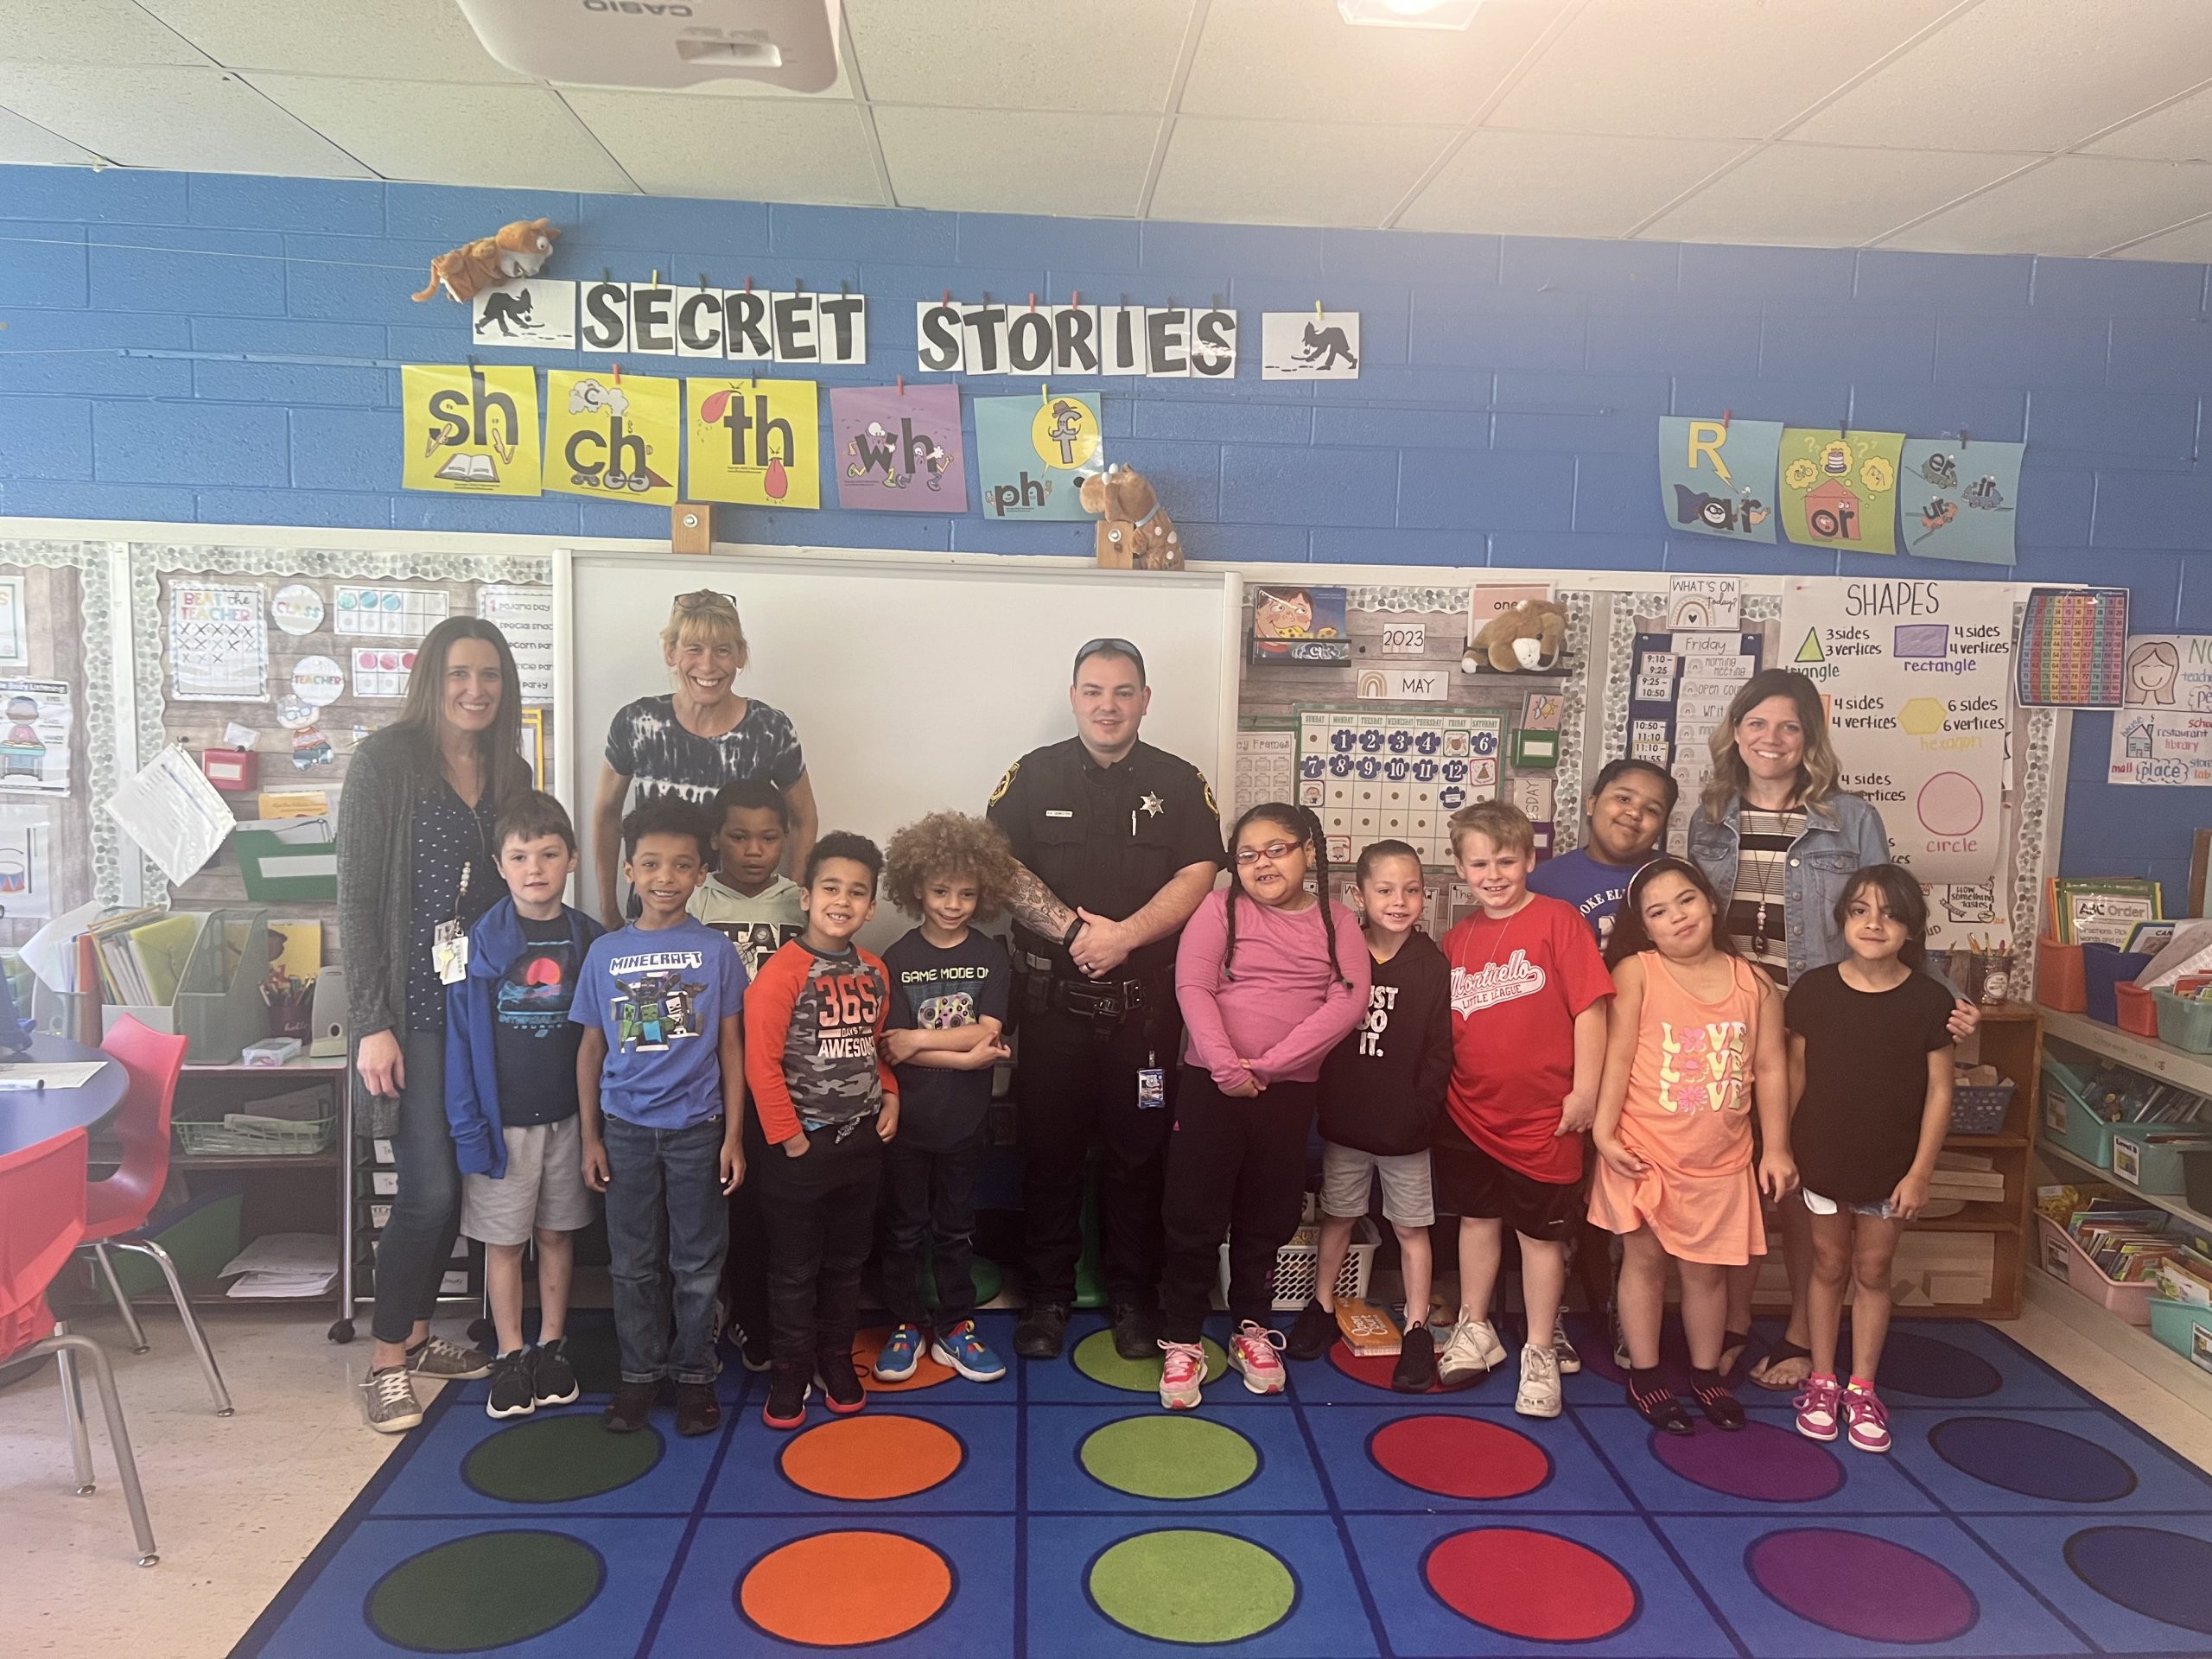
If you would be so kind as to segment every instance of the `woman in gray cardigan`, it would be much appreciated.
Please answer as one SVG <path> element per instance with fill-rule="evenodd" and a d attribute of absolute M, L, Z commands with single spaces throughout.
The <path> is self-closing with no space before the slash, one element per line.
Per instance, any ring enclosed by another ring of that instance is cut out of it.
<path fill-rule="evenodd" d="M 432 950 L 446 929 L 462 934 L 503 893 L 491 830 L 501 808 L 531 786 L 519 752 L 518 679 L 510 647 L 497 626 L 473 617 L 451 617 L 432 630 L 419 650 L 399 718 L 358 747 L 341 791 L 338 830 L 339 912 L 357 1070 L 373 1105 L 371 1119 L 392 1139 L 399 1188 L 378 1243 L 373 1291 L 373 1354 L 366 1382 L 368 1422 L 381 1432 L 400 1433 L 422 1421 L 411 1376 L 464 1379 L 486 1374 L 490 1359 L 480 1351 L 430 1335 L 429 1321 L 457 1232 L 461 1185 L 444 1105 L 444 989 Z"/>

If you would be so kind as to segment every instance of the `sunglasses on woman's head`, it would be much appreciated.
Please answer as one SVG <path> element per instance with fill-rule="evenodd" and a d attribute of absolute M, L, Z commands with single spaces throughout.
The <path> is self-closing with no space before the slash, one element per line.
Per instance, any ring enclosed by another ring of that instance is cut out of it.
<path fill-rule="evenodd" d="M 736 603 L 734 595 L 712 590 L 702 589 L 679 595 L 675 601 L 677 609 L 686 612 L 710 611 L 719 608 L 717 601 L 734 609 Z"/>

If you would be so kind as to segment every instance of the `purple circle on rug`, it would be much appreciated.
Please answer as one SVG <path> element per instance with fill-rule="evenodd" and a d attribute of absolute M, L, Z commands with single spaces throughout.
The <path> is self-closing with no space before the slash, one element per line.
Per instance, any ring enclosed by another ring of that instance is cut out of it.
<path fill-rule="evenodd" d="M 1969 1589 L 1948 1568 L 1916 1551 L 1868 1534 L 1840 1529 L 1799 1529 L 1769 1533 L 1745 1549 L 1745 1566 L 1754 1584 L 1779 1605 L 1800 1618 L 1844 1636 L 1868 1641 L 1929 1643 L 1954 1640 L 1977 1623 L 1978 1605 Z"/>
<path fill-rule="evenodd" d="M 1772 1503 L 1809 1503 L 1831 1496 L 1845 1483 L 1840 1460 L 1825 1446 L 1767 1423 L 1753 1421 L 1738 1433 L 1700 1431 L 1686 1438 L 1654 1431 L 1649 1438 L 1652 1454 L 1667 1469 L 1705 1490 L 1749 1501 Z"/>
<path fill-rule="evenodd" d="M 1997 1392 L 2004 1378 L 1995 1365 L 1980 1355 L 1950 1343 L 1915 1332 L 1891 1329 L 1882 1353 L 1880 1382 L 1885 1391 L 1897 1391 L 1934 1399 L 1962 1400 L 1983 1397 Z"/>
<path fill-rule="evenodd" d="M 2024 1496 L 2067 1503 L 2111 1503 L 2135 1491 L 2136 1474 L 2124 1459 L 2103 1446 L 2063 1430 L 2012 1418 L 1964 1416 L 1945 1420 L 1929 1432 L 1930 1448 L 1954 1467 L 1983 1483 Z"/>
<path fill-rule="evenodd" d="M 2076 1576 L 2098 1593 L 2138 1614 L 2203 1635 L 2212 1636 L 2212 1601 L 2204 1586 L 2212 1578 L 2212 1542 L 2192 1535 L 2141 1525 L 2092 1528 L 2071 1535 L 2064 1547 L 2065 1558 Z"/>

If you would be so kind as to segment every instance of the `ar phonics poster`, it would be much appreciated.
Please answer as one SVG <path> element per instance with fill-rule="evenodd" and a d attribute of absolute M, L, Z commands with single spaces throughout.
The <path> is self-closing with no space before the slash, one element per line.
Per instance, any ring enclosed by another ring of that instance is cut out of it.
<path fill-rule="evenodd" d="M 1770 543 L 1776 541 L 1777 467 L 1783 428 L 1780 423 L 1662 416 L 1659 420 L 1660 493 L 1669 531 Z"/>
<path fill-rule="evenodd" d="M 862 510 L 965 513 L 968 502 L 958 389 L 950 385 L 831 389 L 832 465 L 836 471 L 839 506 Z"/>
<path fill-rule="evenodd" d="M 711 378 L 684 381 L 689 423 L 688 493 L 690 499 L 775 507 L 813 509 L 820 506 L 820 434 L 817 384 L 804 380 L 743 380 Z"/>
<path fill-rule="evenodd" d="M 1917 556 L 2006 565 L 2015 563 L 2013 528 L 2024 443 L 1908 439 L 1902 448 L 1902 505 L 1905 551 Z"/>
<path fill-rule="evenodd" d="M 1071 520 L 1089 518 L 1078 499 L 1079 479 L 1104 470 L 1097 394 L 1052 392 L 1046 396 L 978 398 L 975 402 L 979 493 L 985 516 L 999 519 Z"/>
<path fill-rule="evenodd" d="M 1896 502 L 1904 434 L 1785 428 L 1782 433 L 1779 461 L 1782 524 L 1789 541 L 1802 545 L 1884 554 L 1895 553 Z"/>
<path fill-rule="evenodd" d="M 546 383 L 546 426 L 543 474 L 546 490 L 638 503 L 671 505 L 677 501 L 682 433 L 680 382 L 664 378 L 549 370 Z"/>

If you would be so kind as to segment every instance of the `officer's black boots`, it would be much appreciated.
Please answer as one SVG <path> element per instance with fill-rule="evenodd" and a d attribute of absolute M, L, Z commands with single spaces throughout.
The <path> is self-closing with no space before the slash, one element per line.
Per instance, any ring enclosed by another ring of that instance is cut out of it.
<path fill-rule="evenodd" d="M 1116 1303 L 1112 1311 L 1113 1339 L 1116 1352 L 1121 1358 L 1132 1361 L 1153 1358 L 1157 1355 L 1158 1324 L 1153 1312 L 1137 1303 Z"/>
<path fill-rule="evenodd" d="M 1065 1303 L 1039 1303 L 1028 1307 L 1014 1330 L 1014 1346 L 1018 1356 L 1028 1359 L 1048 1360 L 1057 1357 L 1061 1352 L 1064 1332 L 1071 1311 Z"/>

